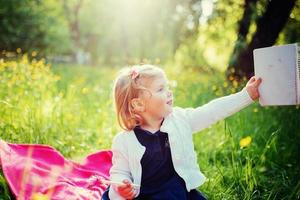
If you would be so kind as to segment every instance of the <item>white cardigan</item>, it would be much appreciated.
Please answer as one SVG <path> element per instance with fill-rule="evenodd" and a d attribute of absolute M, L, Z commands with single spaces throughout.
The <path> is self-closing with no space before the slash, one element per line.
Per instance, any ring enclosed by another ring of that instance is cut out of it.
<path fill-rule="evenodd" d="M 253 102 L 248 93 L 244 88 L 243 90 L 237 93 L 233 94 L 213 100 L 206 104 L 197 108 L 187 108 L 185 109 L 177 107 L 173 108 L 173 112 L 165 118 L 161 127 L 160 131 L 168 133 L 174 168 L 178 175 L 184 179 L 188 191 L 196 188 L 205 182 L 205 177 L 200 170 L 197 161 L 197 157 L 194 148 L 192 133 L 198 132 L 223 119 L 239 111 Z M 110 180 L 121 182 L 125 179 L 131 180 L 135 184 L 141 185 L 142 168 L 140 162 L 146 148 L 140 144 L 133 131 L 124 131 L 116 135 L 112 143 L 112 150 L 113 154 L 112 161 L 113 164 L 110 170 Z M 116 185 L 111 185 L 109 192 L 109 196 L 111 200 L 126 200 L 120 196 L 116 190 Z M 139 189 L 136 189 L 135 198 L 140 193 Z"/>

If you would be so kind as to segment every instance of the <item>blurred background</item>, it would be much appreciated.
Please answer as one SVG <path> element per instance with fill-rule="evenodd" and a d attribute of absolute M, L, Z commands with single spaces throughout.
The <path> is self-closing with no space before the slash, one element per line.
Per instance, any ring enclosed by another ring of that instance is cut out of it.
<path fill-rule="evenodd" d="M 175 98 L 175 106 L 194 107 L 202 105 L 215 98 L 234 93 L 242 89 L 247 81 L 253 74 L 253 49 L 268 46 L 300 42 L 300 1 L 292 0 L 139 0 L 0 0 L 0 138 L 8 142 L 17 143 L 37 143 L 50 145 L 56 148 L 66 157 L 80 162 L 83 156 L 101 149 L 110 148 L 112 138 L 120 130 L 116 120 L 111 96 L 112 84 L 118 70 L 123 66 L 145 63 L 155 64 L 166 70 Z M 199 188 L 210 199 L 300 199 L 300 115 L 299 106 L 282 106 L 262 107 L 256 102 L 247 108 L 195 135 L 194 140 L 200 168 L 210 180 Z M 14 199 L 2 173 L 0 173 L 0 199 Z"/>
<path fill-rule="evenodd" d="M 294 0 L 283 1 L 277 0 L 268 1 L 258 0 L 231 0 L 227 1 L 215 0 L 168 0 L 154 1 L 146 0 L 142 1 L 136 0 L 13 0 L 0 0 L 1 6 L 0 15 L 1 19 L 0 42 L 3 57 L 6 51 L 27 53 L 31 54 L 35 52 L 53 63 L 74 63 L 91 65 L 98 67 L 151 62 L 164 63 L 172 61 L 179 65 L 202 68 L 226 70 L 230 67 L 240 69 L 247 74 L 253 72 L 252 61 L 252 49 L 278 44 L 298 42 L 300 29 L 299 24 L 299 2 Z"/>

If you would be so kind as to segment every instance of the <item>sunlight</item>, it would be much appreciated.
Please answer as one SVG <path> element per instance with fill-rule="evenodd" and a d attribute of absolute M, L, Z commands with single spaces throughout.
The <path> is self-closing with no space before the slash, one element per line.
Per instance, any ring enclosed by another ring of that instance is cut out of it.
<path fill-rule="evenodd" d="M 213 7 L 214 1 L 210 0 L 202 0 L 201 3 L 202 13 L 199 19 L 199 23 L 201 24 L 205 24 L 207 21 L 208 17 L 212 14 L 213 10 Z"/>

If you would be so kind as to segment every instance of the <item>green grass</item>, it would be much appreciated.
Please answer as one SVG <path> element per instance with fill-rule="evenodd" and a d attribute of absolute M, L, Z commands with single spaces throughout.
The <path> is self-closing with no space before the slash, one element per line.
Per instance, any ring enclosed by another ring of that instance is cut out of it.
<path fill-rule="evenodd" d="M 68 158 L 79 160 L 85 155 L 100 149 L 110 148 L 113 136 L 120 130 L 117 124 L 112 104 L 111 91 L 112 85 L 117 69 L 105 67 L 98 68 L 79 66 L 54 66 L 49 68 L 42 62 L 30 62 L 24 58 L 20 61 L 0 62 L 0 138 L 12 143 L 39 143 L 53 146 Z M 195 135 L 194 141 L 200 167 L 209 180 L 199 188 L 209 199 L 300 199 L 300 126 L 299 122 L 300 114 L 298 107 L 292 106 L 261 108 L 257 102 L 243 110 Z M 192 69 L 186 69 L 166 67 L 166 71 L 173 86 L 176 106 L 193 107 L 202 105 L 215 98 L 240 90 L 243 85 L 228 84 L 220 72 L 206 73 Z M 2 174 L 0 174 L 0 199 L 10 199 L 8 187 Z M 240 140 L 248 136 L 253 140 L 247 148 L 240 148 Z"/>

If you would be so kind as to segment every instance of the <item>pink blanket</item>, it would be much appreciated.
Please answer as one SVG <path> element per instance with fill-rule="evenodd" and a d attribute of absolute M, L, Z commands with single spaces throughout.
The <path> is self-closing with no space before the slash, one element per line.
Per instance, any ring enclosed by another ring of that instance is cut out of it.
<path fill-rule="evenodd" d="M 0 167 L 1 165 L 5 177 L 13 193 L 18 200 L 36 199 L 79 200 L 99 200 L 107 186 L 100 181 L 109 177 L 109 170 L 112 164 L 111 161 L 112 153 L 108 150 L 100 151 L 89 155 L 85 158 L 84 162 L 80 164 L 66 159 L 56 150 L 50 146 L 34 144 L 9 144 L 0 139 Z"/>

